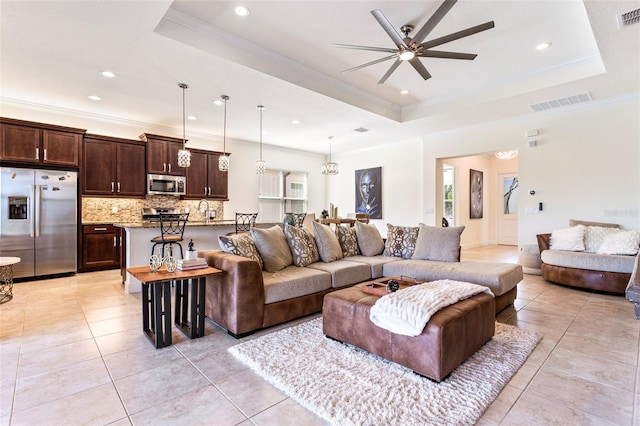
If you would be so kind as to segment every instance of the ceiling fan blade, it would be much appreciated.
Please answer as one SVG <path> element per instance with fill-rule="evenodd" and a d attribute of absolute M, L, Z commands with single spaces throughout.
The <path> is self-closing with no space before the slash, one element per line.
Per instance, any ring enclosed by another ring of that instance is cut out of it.
<path fill-rule="evenodd" d="M 374 17 L 383 28 L 385 31 L 391 38 L 398 48 L 406 48 L 408 47 L 400 33 L 396 30 L 380 10 L 376 9 L 376 10 L 371 11 Z"/>
<path fill-rule="evenodd" d="M 473 54 L 453 52 L 443 51 L 426 50 L 422 50 L 415 55 L 421 57 L 427 57 L 440 58 L 453 59 L 472 60 L 476 58 L 478 54 Z"/>
<path fill-rule="evenodd" d="M 442 19 L 450 10 L 455 4 L 458 0 L 445 0 L 432 16 L 431 16 L 418 32 L 415 35 L 412 40 L 413 41 L 418 44 L 422 42 L 426 38 Z"/>
<path fill-rule="evenodd" d="M 417 47 L 424 49 L 428 49 L 437 46 L 462 38 L 490 29 L 495 27 L 494 21 L 492 21 L 476 26 L 472 27 L 429 41 L 422 43 Z"/>
<path fill-rule="evenodd" d="M 383 76 L 378 83 L 379 84 L 383 84 L 394 71 L 395 71 L 402 61 L 398 59 L 396 61 Z"/>
<path fill-rule="evenodd" d="M 369 46 L 364 46 L 344 44 L 333 44 L 333 47 L 361 50 L 375 51 L 389 53 L 396 53 L 398 49 L 390 48 L 375 47 Z"/>
<path fill-rule="evenodd" d="M 420 75 L 424 80 L 431 78 L 431 75 L 417 57 L 412 58 L 414 59 L 409 60 L 409 62 L 413 67 Z"/>
<path fill-rule="evenodd" d="M 399 55 L 395 54 L 389 56 L 372 61 L 352 68 L 347 69 L 342 71 L 342 73 L 350 72 L 356 70 L 372 65 L 386 61 L 390 59 L 396 58 Z"/>

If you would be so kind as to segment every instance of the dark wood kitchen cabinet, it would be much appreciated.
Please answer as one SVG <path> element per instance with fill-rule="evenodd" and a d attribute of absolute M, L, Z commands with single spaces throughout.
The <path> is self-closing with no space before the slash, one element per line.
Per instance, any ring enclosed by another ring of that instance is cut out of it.
<path fill-rule="evenodd" d="M 6 162 L 73 167 L 78 167 L 80 163 L 80 150 L 82 138 L 86 130 L 4 118 L 0 118 L 0 161 Z"/>
<path fill-rule="evenodd" d="M 120 197 L 144 197 L 146 192 L 146 175 L 145 170 L 146 146 L 144 142 L 97 135 L 85 135 L 83 149 L 82 186 L 82 194 L 90 196 L 107 196 L 112 195 Z"/>
<path fill-rule="evenodd" d="M 186 193 L 185 198 L 195 198 L 199 199 L 204 198 L 220 200 L 228 200 L 228 172 L 221 172 L 218 168 L 218 161 L 221 153 L 202 150 L 191 150 L 191 167 L 188 168 L 186 174 Z"/>
<path fill-rule="evenodd" d="M 82 225 L 82 272 L 119 268 L 120 264 L 120 229 L 110 224 L 103 224 L 99 225 Z"/>
<path fill-rule="evenodd" d="M 159 174 L 185 176 L 185 169 L 178 166 L 177 161 L 178 152 L 183 146 L 181 139 L 145 133 L 140 136 L 143 141 L 146 141 L 146 172 L 152 174 Z"/>

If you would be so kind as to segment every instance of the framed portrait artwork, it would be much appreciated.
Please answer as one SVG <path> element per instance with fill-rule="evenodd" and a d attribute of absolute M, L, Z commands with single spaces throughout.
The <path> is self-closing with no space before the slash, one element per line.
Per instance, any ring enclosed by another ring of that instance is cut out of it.
<path fill-rule="evenodd" d="M 356 202 L 355 209 L 355 213 L 364 213 L 369 214 L 370 219 L 382 219 L 381 180 L 381 167 L 367 169 L 355 170 L 355 198 Z"/>
<path fill-rule="evenodd" d="M 470 170 L 470 218 L 474 219 L 483 218 L 483 172 L 471 169 Z"/>

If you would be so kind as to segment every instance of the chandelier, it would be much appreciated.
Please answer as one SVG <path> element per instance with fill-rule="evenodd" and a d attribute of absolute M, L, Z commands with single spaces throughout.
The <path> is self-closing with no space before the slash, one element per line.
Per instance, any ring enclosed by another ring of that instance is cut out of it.
<path fill-rule="evenodd" d="M 183 145 L 182 149 L 178 151 L 177 158 L 177 162 L 179 167 L 183 167 L 185 168 L 190 167 L 191 153 L 186 148 L 186 125 L 185 102 L 185 91 L 188 87 L 188 85 L 183 83 L 179 83 L 179 87 L 182 88 L 183 112 Z"/>
<path fill-rule="evenodd" d="M 257 109 L 258 108 L 260 112 L 260 156 L 259 160 L 256 161 L 256 174 L 264 174 L 266 171 L 266 163 L 262 158 L 262 137 L 263 133 L 262 128 L 262 114 L 264 108 L 266 108 L 262 105 L 258 105 Z"/>
<path fill-rule="evenodd" d="M 519 151 L 515 150 L 508 150 L 506 151 L 500 151 L 495 153 L 496 158 L 500 159 L 501 160 L 506 160 L 511 159 L 517 156 Z"/>
<path fill-rule="evenodd" d="M 223 154 L 219 158 L 219 162 L 218 166 L 220 171 L 227 172 L 229 169 L 229 156 L 226 155 L 226 129 L 227 107 L 227 101 L 229 100 L 229 96 L 225 95 L 220 96 L 224 101 L 224 111 L 223 134 Z"/>
<path fill-rule="evenodd" d="M 331 161 L 331 143 L 333 136 L 329 136 L 329 162 L 324 163 L 322 166 L 322 174 L 327 175 L 337 175 L 339 172 L 337 163 Z"/>

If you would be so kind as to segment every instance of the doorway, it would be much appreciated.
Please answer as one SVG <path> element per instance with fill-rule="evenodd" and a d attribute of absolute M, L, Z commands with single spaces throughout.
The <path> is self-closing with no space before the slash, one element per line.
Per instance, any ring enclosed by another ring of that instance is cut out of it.
<path fill-rule="evenodd" d="M 515 173 L 498 173 L 497 184 L 498 193 L 496 198 L 500 204 L 497 209 L 498 213 L 497 222 L 497 243 L 500 245 L 518 245 L 518 202 L 519 188 L 518 175 Z"/>

